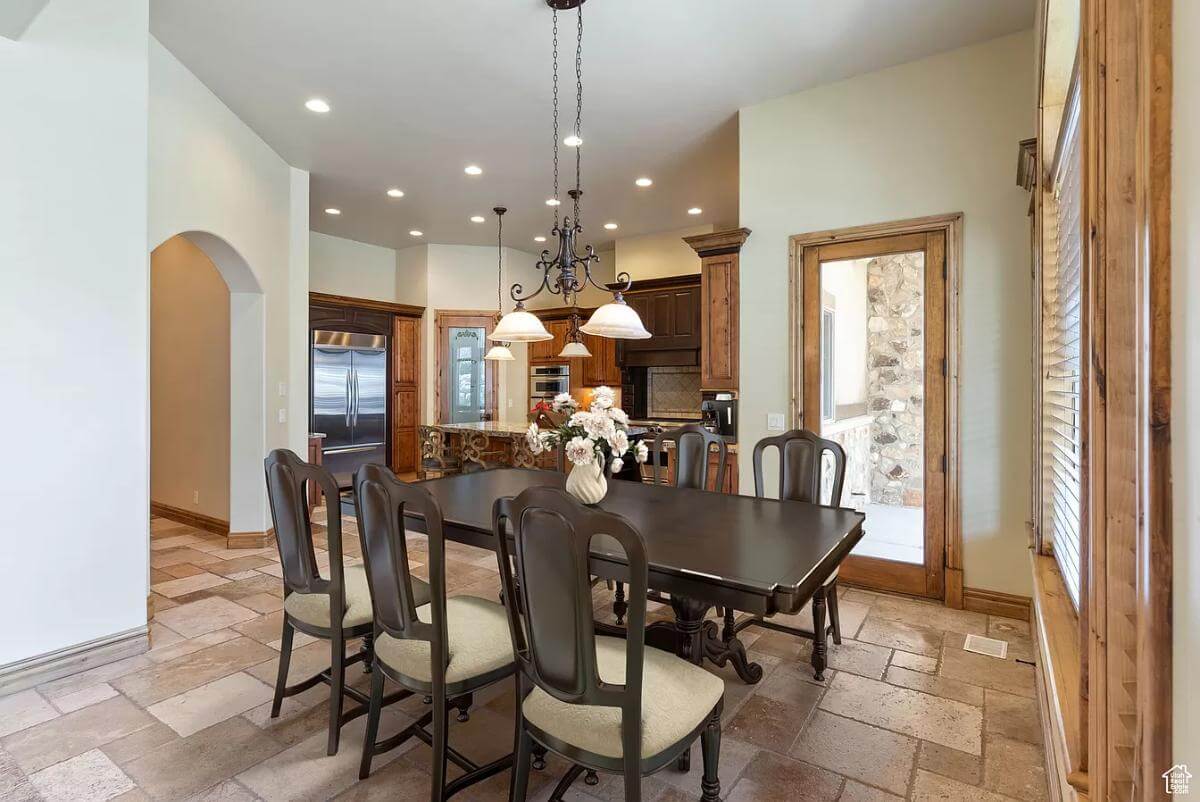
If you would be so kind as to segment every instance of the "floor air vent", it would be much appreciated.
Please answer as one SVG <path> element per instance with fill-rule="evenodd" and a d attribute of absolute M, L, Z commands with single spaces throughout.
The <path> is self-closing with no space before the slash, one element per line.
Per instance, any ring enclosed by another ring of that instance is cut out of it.
<path fill-rule="evenodd" d="M 1001 659 L 1006 657 L 1008 645 L 1007 641 L 971 634 L 966 637 L 963 650 Z"/>

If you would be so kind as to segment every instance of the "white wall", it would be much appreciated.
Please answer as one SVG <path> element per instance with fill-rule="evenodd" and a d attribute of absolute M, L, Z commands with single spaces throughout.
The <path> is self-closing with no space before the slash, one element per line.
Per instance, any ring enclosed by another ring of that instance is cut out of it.
<path fill-rule="evenodd" d="M 1177 762 L 1200 763 L 1200 696 L 1195 691 L 1195 672 L 1200 663 L 1200 402 L 1200 264 L 1200 54 L 1195 45 L 1200 38 L 1200 5 L 1192 0 L 1176 0 L 1174 7 L 1174 51 L 1172 199 L 1172 424 L 1174 599 L 1173 620 L 1174 654 L 1174 754 Z"/>
<path fill-rule="evenodd" d="M 867 401 L 867 259 L 856 259 L 822 264 L 821 289 L 835 299 L 834 330 L 834 405 L 862 404 Z"/>
<path fill-rule="evenodd" d="M 270 526 L 261 461 L 269 448 L 284 447 L 307 453 L 307 338 L 294 336 L 308 326 L 306 246 L 296 229 L 307 230 L 307 173 L 291 168 L 152 36 L 150 40 L 149 197 L 149 250 L 180 232 L 205 232 L 201 237 L 192 236 L 213 260 L 231 288 L 231 335 L 234 375 L 231 382 L 231 529 L 236 532 L 264 531 Z"/>
<path fill-rule="evenodd" d="M 0 506 L 9 513 L 0 536 L 5 581 L 0 586 L 0 608 L 5 611 L 0 647 L 0 666 L 84 642 L 144 627 L 148 547 L 148 299 L 149 253 L 146 247 L 147 0 L 52 0 L 19 41 L 0 40 L 0 93 L 6 109 L 0 131 L 0 259 L 0 316 L 7 332 L 33 332 L 0 361 L 0 420 L 5 420 L 5 458 L 0 469 Z"/>
<path fill-rule="evenodd" d="M 699 273 L 701 266 L 700 258 L 692 248 L 682 240 L 683 237 L 710 233 L 715 229 L 710 223 L 681 229 L 619 239 L 615 243 L 615 253 L 618 272 L 625 271 L 635 280 Z"/>
<path fill-rule="evenodd" d="M 401 275 L 400 255 L 396 250 L 315 232 L 310 232 L 310 287 L 312 291 L 362 298 L 417 305 L 425 304 L 425 281 L 414 282 Z M 409 247 L 404 252 L 416 250 Z"/>
<path fill-rule="evenodd" d="M 1017 142 L 1033 135 L 1035 54 L 1032 32 L 1024 32 L 742 109 L 740 115 L 740 223 L 752 230 L 741 258 L 741 441 L 751 443 L 766 435 L 767 412 L 788 412 L 788 236 L 807 232 L 952 212 L 965 212 L 965 240 L 962 287 L 961 464 L 965 582 L 968 586 L 1029 595 L 1025 518 L 1028 507 L 1030 354 L 1028 197 L 1014 182 Z M 742 460 L 741 487 L 753 487 L 750 461 Z"/>

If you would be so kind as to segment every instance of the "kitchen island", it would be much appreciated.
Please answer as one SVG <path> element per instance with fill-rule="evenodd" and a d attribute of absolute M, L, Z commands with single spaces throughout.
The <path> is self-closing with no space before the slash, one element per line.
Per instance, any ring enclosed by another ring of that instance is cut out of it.
<path fill-rule="evenodd" d="M 421 447 L 422 477 L 430 471 L 447 472 L 438 466 L 464 466 L 466 470 L 504 466 L 560 470 L 555 450 L 536 455 L 529 450 L 525 437 L 530 423 L 520 420 L 502 420 L 459 423 L 441 423 L 419 427 Z M 631 441 L 646 435 L 646 428 L 630 427 L 628 431 Z"/>

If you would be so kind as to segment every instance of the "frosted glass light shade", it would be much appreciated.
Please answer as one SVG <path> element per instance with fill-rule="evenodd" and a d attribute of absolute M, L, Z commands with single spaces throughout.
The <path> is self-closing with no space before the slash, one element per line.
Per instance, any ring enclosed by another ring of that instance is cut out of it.
<path fill-rule="evenodd" d="M 509 348 L 502 344 L 498 344 L 491 347 L 484 357 L 485 360 L 496 361 L 513 361 L 514 357 Z"/>
<path fill-rule="evenodd" d="M 587 323 L 580 328 L 583 333 L 615 339 L 646 339 L 652 336 L 644 326 L 636 311 L 627 305 L 622 298 L 597 308 Z"/>
<path fill-rule="evenodd" d="M 567 358 L 590 358 L 592 355 L 585 345 L 581 342 L 568 342 L 557 356 Z"/>
<path fill-rule="evenodd" d="M 529 342 L 550 340 L 554 338 L 536 316 L 522 309 L 517 309 L 503 316 L 492 333 L 487 338 L 492 341 L 515 342 Z"/>

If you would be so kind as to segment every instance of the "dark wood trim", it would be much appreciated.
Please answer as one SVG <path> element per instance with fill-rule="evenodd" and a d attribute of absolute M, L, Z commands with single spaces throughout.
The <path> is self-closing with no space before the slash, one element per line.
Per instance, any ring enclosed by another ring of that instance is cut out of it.
<path fill-rule="evenodd" d="M 574 307 L 564 306 L 541 309 L 534 309 L 528 310 L 543 321 L 560 320 L 568 319 L 574 314 L 578 314 L 581 319 L 581 323 L 585 323 L 590 316 L 596 311 L 596 307 Z"/>
<path fill-rule="evenodd" d="M 701 285 L 701 273 L 697 273 L 645 279 L 634 279 L 628 294 L 696 286 Z M 608 289 L 619 290 L 622 285 L 616 284 L 608 284 Z"/>
<path fill-rule="evenodd" d="M 230 529 L 229 521 L 155 501 L 150 501 L 150 515 L 168 519 L 219 535 L 225 536 L 229 535 Z"/>
<path fill-rule="evenodd" d="M 1030 620 L 1032 601 L 1030 597 L 977 588 L 965 587 L 963 591 L 963 609 L 983 613 L 1026 621 Z"/>
<path fill-rule="evenodd" d="M 309 305 L 349 307 L 390 313 L 410 317 L 423 317 L 426 307 L 398 303 L 315 292 L 309 292 Z"/>
<path fill-rule="evenodd" d="M 735 229 L 685 237 L 681 238 L 695 250 L 700 257 L 713 256 L 739 252 L 748 237 L 752 233 L 750 229 L 744 227 Z"/>

